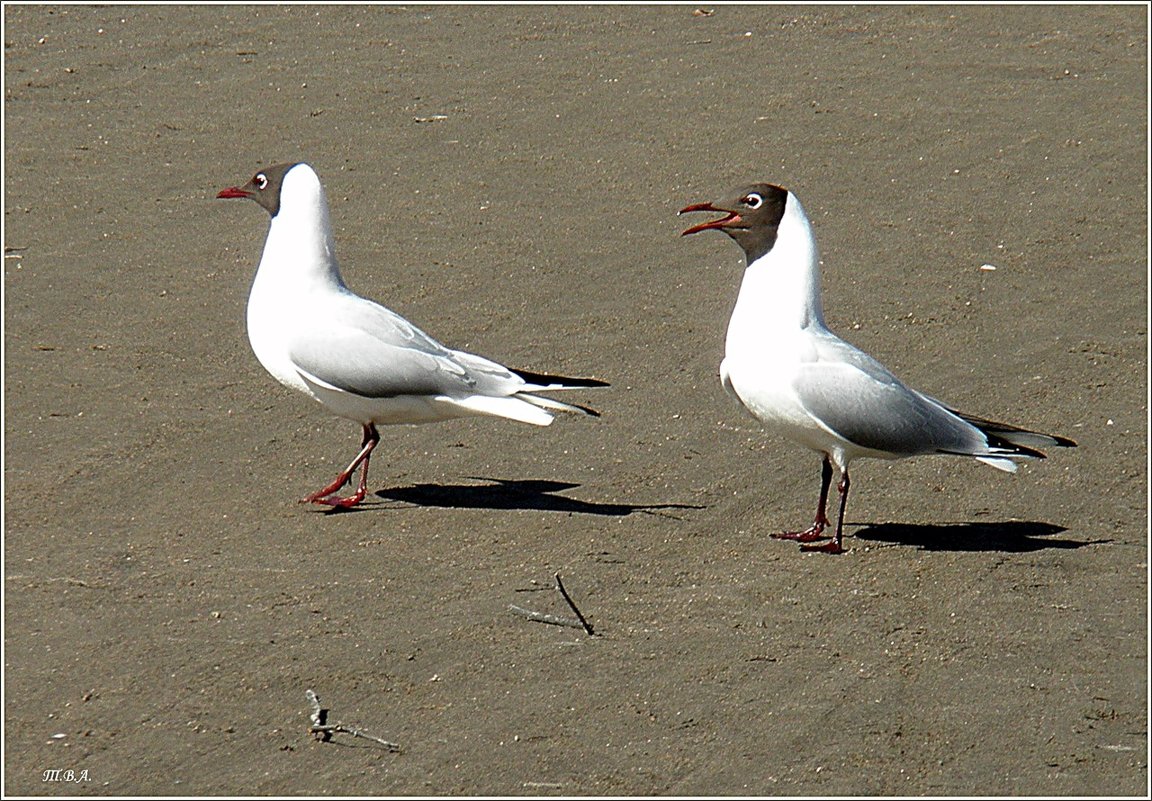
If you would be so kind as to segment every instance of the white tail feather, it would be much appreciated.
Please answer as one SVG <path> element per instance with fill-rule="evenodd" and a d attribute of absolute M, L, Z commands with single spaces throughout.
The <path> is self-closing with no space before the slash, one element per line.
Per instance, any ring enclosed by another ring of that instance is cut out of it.
<path fill-rule="evenodd" d="M 548 409 L 572 413 L 585 414 L 590 414 L 588 410 L 575 405 L 566 403 L 545 397 L 523 393 L 516 396 L 520 400 L 528 402 L 543 408 Z"/>
<path fill-rule="evenodd" d="M 500 417 L 540 426 L 550 425 L 553 419 L 552 415 L 519 397 L 495 397 L 474 395 L 469 397 L 446 399 L 455 405 L 477 414 Z"/>
<path fill-rule="evenodd" d="M 1010 459 L 1001 457 L 977 456 L 977 460 L 1000 470 L 1013 473 L 1017 471 L 1017 464 Z"/>

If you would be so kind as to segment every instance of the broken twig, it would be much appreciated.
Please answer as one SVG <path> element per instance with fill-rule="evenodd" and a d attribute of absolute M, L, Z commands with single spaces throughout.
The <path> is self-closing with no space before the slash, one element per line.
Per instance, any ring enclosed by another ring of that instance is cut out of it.
<path fill-rule="evenodd" d="M 577 618 L 570 618 L 533 611 L 511 604 L 509 606 L 510 611 L 534 621 L 554 625 L 581 628 L 590 636 L 594 636 L 595 632 L 564 587 L 560 576 L 558 572 L 554 576 L 557 588 L 569 606 L 575 614 Z"/>
<path fill-rule="evenodd" d="M 559 573 L 557 572 L 555 576 L 557 587 L 560 592 L 569 606 L 576 615 L 582 627 L 589 636 L 594 636 L 594 631 L 566 590 L 563 584 Z"/>
<path fill-rule="evenodd" d="M 514 605 L 509 604 L 509 609 L 513 612 L 534 621 L 552 625 L 566 626 L 576 628 L 581 628 L 582 624 L 579 620 L 572 618 L 567 618 L 533 611 Z"/>
<path fill-rule="evenodd" d="M 328 710 L 321 707 L 318 697 L 312 689 L 306 689 L 306 696 L 311 708 L 311 724 L 309 732 L 323 742 L 331 742 L 331 735 L 337 733 L 343 733 L 373 741 L 393 752 L 400 752 L 401 748 L 398 744 L 370 735 L 339 723 L 327 723 L 327 716 Z"/>

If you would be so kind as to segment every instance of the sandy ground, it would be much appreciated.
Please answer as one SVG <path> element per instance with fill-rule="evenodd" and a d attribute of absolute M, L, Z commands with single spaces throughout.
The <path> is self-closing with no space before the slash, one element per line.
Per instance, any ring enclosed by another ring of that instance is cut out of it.
<path fill-rule="evenodd" d="M 938 8 L 694 7 L 5 7 L 5 793 L 10 794 L 1136 794 L 1147 794 L 1147 9 L 1143 7 Z M 1074 437 L 1081 445 L 1008 476 L 969 461 L 938 458 L 856 466 L 846 556 L 807 555 L 767 534 L 809 522 L 819 482 L 819 457 L 764 434 L 717 383 L 725 324 L 740 281 L 740 251 L 720 234 L 681 239 L 676 209 L 752 179 L 786 184 L 805 201 L 822 247 L 828 323 L 917 387 L 968 411 Z M 371 501 L 354 514 L 328 514 L 295 501 L 331 478 L 357 448 L 359 430 L 276 384 L 251 356 L 244 329 L 245 296 L 267 227 L 262 209 L 213 196 L 267 163 L 308 159 L 327 185 L 346 280 L 447 342 L 523 368 L 599 376 L 614 386 L 568 397 L 601 409 L 601 419 L 566 417 L 545 430 L 492 419 L 388 429 L 373 468 Z M 310 737 L 306 689 L 316 691 L 333 719 L 402 745 L 400 754 L 346 735 L 326 744 Z M 559 572 L 598 635 L 518 618 L 508 605 L 566 615 L 553 573 Z M 73 770 L 74 783 L 44 780 L 53 769 Z"/>

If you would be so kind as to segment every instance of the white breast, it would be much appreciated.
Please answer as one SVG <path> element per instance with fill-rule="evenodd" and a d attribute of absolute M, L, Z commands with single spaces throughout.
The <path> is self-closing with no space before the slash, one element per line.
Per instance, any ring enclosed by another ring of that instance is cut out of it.
<path fill-rule="evenodd" d="M 725 357 L 720 370 L 725 387 L 765 426 L 818 451 L 826 448 L 830 436 L 804 409 L 793 386 L 799 366 L 817 359 L 812 333 L 823 330 L 823 318 L 819 292 L 818 256 L 811 227 L 797 198 L 789 194 L 774 248 L 747 267 L 727 331 Z"/>
<path fill-rule="evenodd" d="M 269 373 L 283 384 L 315 397 L 314 393 L 298 374 L 289 356 L 290 344 L 295 337 L 304 335 L 326 297 L 345 290 L 335 256 L 325 195 L 316 174 L 303 164 L 286 173 L 282 187 L 279 213 L 272 219 L 262 255 L 250 292 L 247 310 L 247 323 L 249 340 L 256 357 Z"/>

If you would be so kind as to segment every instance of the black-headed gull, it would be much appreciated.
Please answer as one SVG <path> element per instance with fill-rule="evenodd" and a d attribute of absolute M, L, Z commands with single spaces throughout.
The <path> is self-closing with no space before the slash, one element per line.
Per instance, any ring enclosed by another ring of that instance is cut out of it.
<path fill-rule="evenodd" d="M 541 397 L 533 393 L 580 387 L 608 386 L 602 381 L 513 370 L 479 356 L 447 348 L 392 311 L 349 290 L 342 279 L 336 259 L 326 197 L 317 174 L 307 163 L 284 163 L 259 170 L 247 184 L 223 189 L 218 198 L 248 198 L 269 212 L 272 219 L 248 300 L 247 323 L 250 344 L 261 365 L 282 384 L 307 394 L 335 414 L 361 423 L 364 437 L 358 455 L 334 481 L 301 501 L 346 508 L 360 503 L 366 495 L 370 454 L 380 439 L 376 425 L 426 423 L 477 415 L 501 417 L 537 425 L 549 425 L 553 410 L 597 414 L 589 408 Z M 342 498 L 335 494 L 350 481 L 358 466 L 362 469 L 356 493 Z"/>
<path fill-rule="evenodd" d="M 778 533 L 772 536 L 808 543 L 825 538 L 827 497 L 834 465 L 839 472 L 840 507 L 834 538 L 825 544 L 801 546 L 805 549 L 841 554 L 844 511 L 850 483 L 848 469 L 851 460 L 863 457 L 891 459 L 930 454 L 966 455 L 1004 471 L 1016 471 L 1015 458 L 1044 458 L 1038 447 L 1075 446 L 1073 441 L 967 415 L 904 385 L 878 361 L 836 336 L 824 325 L 817 250 L 811 225 L 796 195 L 780 187 L 762 183 L 743 188 L 721 201 L 690 205 L 679 212 L 714 212 L 725 216 L 687 228 L 682 236 L 708 230 L 721 230 L 743 248 L 747 266 L 727 331 L 725 354 L 719 371 L 723 386 L 769 429 L 823 455 L 821 492 L 814 522 L 806 531 Z"/>

